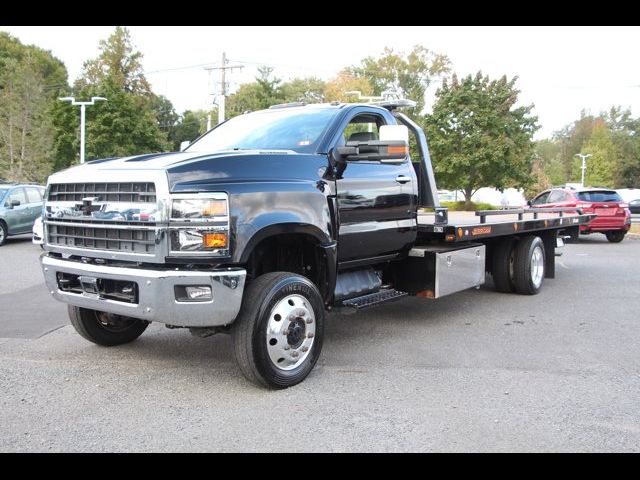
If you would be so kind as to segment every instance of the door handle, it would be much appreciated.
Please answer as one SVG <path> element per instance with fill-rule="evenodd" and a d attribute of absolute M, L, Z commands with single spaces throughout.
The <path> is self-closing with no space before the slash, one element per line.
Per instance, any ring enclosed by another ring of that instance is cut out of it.
<path fill-rule="evenodd" d="M 398 183 L 403 184 L 407 183 L 411 181 L 411 178 L 407 176 L 403 175 L 398 175 L 395 180 Z"/>

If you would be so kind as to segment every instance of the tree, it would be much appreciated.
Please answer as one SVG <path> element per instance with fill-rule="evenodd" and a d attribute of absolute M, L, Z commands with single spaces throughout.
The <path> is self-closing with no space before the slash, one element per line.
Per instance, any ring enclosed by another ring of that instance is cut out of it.
<path fill-rule="evenodd" d="M 537 118 L 531 115 L 532 105 L 516 107 L 519 91 L 515 87 L 516 77 L 508 81 L 505 75 L 498 80 L 491 80 L 479 72 L 474 76 L 470 75 L 460 80 L 454 74 L 450 81 L 445 81 L 437 93 L 432 115 L 427 118 L 426 123 L 435 170 L 440 184 L 449 189 L 460 189 L 464 191 L 466 208 L 470 208 L 472 195 L 481 187 L 494 187 L 501 190 L 510 187 L 524 187 L 531 181 L 530 177 L 533 149 L 532 137 L 537 128 Z"/>
<path fill-rule="evenodd" d="M 100 42 L 100 53 L 96 58 L 85 62 L 82 76 L 77 80 L 71 93 L 78 99 L 87 99 L 93 96 L 103 96 L 109 100 L 89 107 L 86 112 L 86 159 L 116 156 L 127 156 L 141 153 L 162 151 L 170 148 L 166 130 L 161 129 L 161 122 L 175 122 L 175 113 L 167 98 L 154 96 L 143 73 L 141 64 L 142 54 L 133 48 L 128 29 L 118 27 L 108 39 Z M 79 116 L 76 108 L 58 101 L 54 109 L 54 124 L 57 133 L 55 144 L 56 168 L 63 168 L 77 161 L 79 149 L 78 128 Z"/>
<path fill-rule="evenodd" d="M 368 79 L 364 77 L 358 77 L 354 75 L 347 70 L 343 70 L 335 77 L 326 83 L 324 91 L 324 97 L 327 102 L 336 101 L 345 102 L 354 101 L 355 97 L 351 94 L 345 92 L 358 91 L 365 96 L 369 96 L 373 94 L 373 88 Z"/>
<path fill-rule="evenodd" d="M 272 76 L 273 70 L 271 67 L 263 66 L 258 68 L 258 75 L 254 82 L 241 85 L 236 93 L 230 95 L 226 103 L 226 113 L 229 118 L 241 114 L 246 111 L 252 111 L 264 109 L 276 104 L 284 102 L 281 84 L 281 80 Z"/>
<path fill-rule="evenodd" d="M 357 77 L 366 78 L 373 88 L 374 95 L 380 95 L 385 91 L 390 91 L 401 97 L 411 99 L 417 102 L 415 111 L 419 116 L 425 107 L 425 92 L 432 82 L 450 71 L 450 61 L 446 55 L 436 53 L 422 46 L 417 45 L 407 54 L 397 52 L 390 48 L 385 48 L 381 56 L 377 58 L 369 57 L 363 59 L 360 66 L 355 66 L 350 68 L 351 73 Z"/>
<path fill-rule="evenodd" d="M 325 82 L 319 78 L 313 77 L 308 77 L 306 78 L 295 78 L 281 85 L 282 98 L 284 102 L 321 103 L 324 99 Z"/>
<path fill-rule="evenodd" d="M 26 57 L 21 60 L 7 60 L 0 74 L 0 129 L 0 177 L 13 181 L 43 181 L 51 171 L 50 152 L 53 139 L 50 122 L 47 115 L 49 106 L 44 78 L 32 58 Z"/>
<path fill-rule="evenodd" d="M 84 63 L 84 71 L 83 75 L 76 84 L 77 88 L 82 89 L 88 86 L 100 86 L 107 78 L 116 87 L 126 92 L 138 95 L 152 95 L 151 87 L 144 75 L 141 61 L 143 56 L 141 52 L 134 50 L 129 29 L 118 26 L 108 39 L 99 41 L 100 53 L 97 58 L 89 60 Z"/>
<path fill-rule="evenodd" d="M 52 170 L 52 148 L 54 133 L 51 127 L 50 111 L 59 94 L 67 88 L 67 72 L 63 63 L 46 50 L 30 45 L 23 45 L 18 39 L 0 31 L 0 177 L 16 181 L 32 181 L 43 182 Z"/>
<path fill-rule="evenodd" d="M 614 187 L 614 174 L 618 157 L 618 150 L 612 140 L 611 133 L 608 127 L 601 118 L 596 124 L 590 137 L 583 147 L 584 151 L 592 155 L 587 161 L 587 167 L 585 177 L 585 185 L 610 187 Z M 578 163 L 581 165 L 581 159 L 575 158 L 576 166 L 575 170 L 579 171 Z"/>
<path fill-rule="evenodd" d="M 210 113 L 204 110 L 188 111 L 190 110 L 184 112 L 179 121 L 174 128 L 170 136 L 174 150 L 179 150 L 181 142 L 186 141 L 191 142 L 201 135 L 206 132 L 207 117 Z M 216 118 L 217 112 L 211 112 L 212 118 Z"/>

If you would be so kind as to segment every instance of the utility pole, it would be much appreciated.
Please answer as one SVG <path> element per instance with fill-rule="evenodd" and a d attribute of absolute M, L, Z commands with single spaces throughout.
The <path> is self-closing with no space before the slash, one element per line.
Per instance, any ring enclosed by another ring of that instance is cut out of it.
<path fill-rule="evenodd" d="M 583 188 L 584 186 L 585 179 L 586 165 L 586 159 L 592 156 L 591 154 L 582 154 L 578 153 L 580 154 L 575 154 L 575 156 L 581 157 L 582 161 L 581 169 L 582 173 L 581 176 L 581 184 Z"/>
<path fill-rule="evenodd" d="M 204 69 L 208 71 L 216 70 L 220 70 L 221 74 L 220 86 L 220 91 L 218 105 L 218 124 L 224 122 L 225 118 L 225 102 L 228 92 L 226 80 L 226 70 L 241 69 L 245 67 L 242 65 L 228 65 L 229 61 L 226 56 L 226 52 L 222 52 L 222 62 L 220 67 L 208 67 Z"/>
<path fill-rule="evenodd" d="M 71 105 L 78 106 L 79 104 L 81 113 L 80 122 L 80 163 L 83 164 L 85 160 L 85 111 L 87 105 L 94 105 L 96 101 L 107 101 L 107 99 L 103 97 L 92 97 L 90 101 L 82 102 L 76 101 L 74 97 L 62 97 L 57 100 L 64 101 L 69 101 Z"/>

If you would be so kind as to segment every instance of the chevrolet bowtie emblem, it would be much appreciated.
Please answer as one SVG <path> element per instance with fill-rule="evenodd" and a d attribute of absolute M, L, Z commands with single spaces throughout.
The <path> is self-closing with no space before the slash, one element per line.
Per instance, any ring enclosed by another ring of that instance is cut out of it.
<path fill-rule="evenodd" d="M 91 213 L 100 209 L 100 205 L 93 205 L 93 202 L 96 202 L 100 200 L 99 197 L 87 197 L 82 199 L 82 204 L 76 204 L 76 211 L 81 211 L 85 215 L 91 215 Z"/>

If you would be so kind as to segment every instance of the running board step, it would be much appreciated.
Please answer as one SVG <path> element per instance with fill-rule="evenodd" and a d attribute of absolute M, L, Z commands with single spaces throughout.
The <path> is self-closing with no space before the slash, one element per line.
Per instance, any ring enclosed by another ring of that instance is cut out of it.
<path fill-rule="evenodd" d="M 399 291 L 392 289 L 388 289 L 343 301 L 342 304 L 345 307 L 356 310 L 356 311 L 386 303 L 398 300 L 408 295 L 408 293 Z"/>

